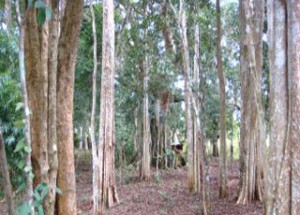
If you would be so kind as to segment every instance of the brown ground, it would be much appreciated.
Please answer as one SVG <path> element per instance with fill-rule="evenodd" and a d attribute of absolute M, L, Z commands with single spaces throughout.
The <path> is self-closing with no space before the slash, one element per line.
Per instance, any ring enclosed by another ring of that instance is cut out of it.
<path fill-rule="evenodd" d="M 162 171 L 160 179 L 157 180 L 154 172 L 152 179 L 147 182 L 140 181 L 137 177 L 137 173 L 133 173 L 134 176 L 122 173 L 122 179 L 123 183 L 118 185 L 118 190 L 120 201 L 120 205 L 114 207 L 106 212 L 110 215 L 188 215 L 201 214 L 201 202 L 199 197 L 195 194 L 188 193 L 187 184 L 187 172 L 185 168 L 180 169 Z M 257 203 L 246 205 L 236 205 L 235 200 L 238 184 L 238 162 L 234 162 L 229 168 L 229 186 L 230 194 L 228 199 L 218 199 L 218 186 L 217 182 L 218 166 L 217 159 L 211 163 L 210 173 L 211 207 L 213 215 L 236 215 L 240 214 L 245 215 L 263 214 L 262 204 Z M 92 207 L 91 201 L 92 189 L 91 190 L 92 177 L 90 169 L 91 164 L 86 162 L 78 162 L 79 173 L 77 177 L 79 214 L 89 214 Z M 120 173 L 117 172 L 119 183 L 120 181 Z"/>
<path fill-rule="evenodd" d="M 147 182 L 140 181 L 137 177 L 137 173 L 134 169 L 129 172 L 128 170 L 120 176 L 120 172 L 117 172 L 119 184 L 118 191 L 120 201 L 119 205 L 107 211 L 107 215 L 188 215 L 201 214 L 201 202 L 199 197 L 195 194 L 188 193 L 186 178 L 187 172 L 185 168 L 173 170 L 166 170 L 161 172 L 160 179 L 157 180 L 154 173 L 151 180 Z M 246 205 L 236 205 L 235 200 L 238 183 L 238 163 L 236 162 L 229 167 L 229 184 L 230 194 L 228 199 L 218 199 L 218 192 L 217 178 L 218 170 L 218 163 L 215 159 L 211 164 L 210 173 L 211 207 L 213 215 L 234 215 L 243 214 L 241 215 L 263 214 L 262 204 L 257 203 Z M 78 215 L 87 215 L 91 214 L 92 202 L 92 184 L 91 161 L 81 160 L 76 162 L 77 176 L 77 189 Z M 0 202 L 0 215 L 7 214 L 4 202 Z"/>

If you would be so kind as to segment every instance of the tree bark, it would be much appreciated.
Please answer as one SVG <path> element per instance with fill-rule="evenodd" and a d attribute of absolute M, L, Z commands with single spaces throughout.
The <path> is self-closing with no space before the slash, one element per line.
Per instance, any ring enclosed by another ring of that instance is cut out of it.
<path fill-rule="evenodd" d="M 48 79 L 48 33 L 49 35 L 48 21 L 39 27 L 36 21 L 37 11 L 34 7 L 27 8 L 27 13 L 25 19 L 25 44 L 26 78 L 27 85 L 29 106 L 32 113 L 30 118 L 31 122 L 32 152 L 32 161 L 34 177 L 34 188 L 41 182 L 48 184 L 48 179 L 47 174 L 49 170 L 48 157 Z"/>
<path fill-rule="evenodd" d="M 99 167 L 99 187 L 100 209 L 100 214 L 103 214 L 105 206 L 111 207 L 119 203 L 117 194 L 114 167 L 114 92 L 114 80 L 115 68 L 114 59 L 115 51 L 114 12 L 113 0 L 105 0 L 103 4 L 103 19 L 102 64 L 101 87 L 101 97 L 100 116 L 99 139 L 98 157 Z"/>
<path fill-rule="evenodd" d="M 290 129 L 290 133 L 291 171 L 291 207 L 291 214 L 295 215 L 300 213 L 300 175 L 299 171 L 300 165 L 300 148 L 299 144 L 300 130 L 300 86 L 299 87 L 300 79 L 300 5 L 299 1 L 295 0 L 287 1 L 288 25 L 288 70 L 290 79 L 289 82 L 292 86 L 289 86 L 290 94 L 290 106 L 291 112 Z"/>
<path fill-rule="evenodd" d="M 219 121 L 220 127 L 220 159 L 219 166 L 220 170 L 219 183 L 219 194 L 220 198 L 224 198 L 228 196 L 227 177 L 227 170 L 226 147 L 226 115 L 225 92 L 225 80 L 223 71 L 222 66 L 222 59 L 221 40 L 222 34 L 221 23 L 221 19 L 220 0 L 216 0 L 217 20 L 217 57 L 218 77 L 219 81 L 220 101 L 220 117 Z"/>
<path fill-rule="evenodd" d="M 148 63 L 147 56 L 146 56 L 142 66 L 143 74 L 143 89 L 144 93 L 143 104 L 143 141 L 142 154 L 141 175 L 141 179 L 144 180 L 149 180 L 151 175 L 150 174 L 150 153 L 151 137 L 150 128 L 149 113 L 149 109 L 148 88 L 148 82 L 149 78 L 148 73 Z"/>
<path fill-rule="evenodd" d="M 213 146 L 212 151 L 213 149 L 212 153 L 213 157 L 219 157 L 218 143 L 218 139 L 216 138 L 212 138 L 211 140 L 212 148 Z"/>
<path fill-rule="evenodd" d="M 49 189 L 48 194 L 45 200 L 44 209 L 45 214 L 49 214 L 50 215 L 54 214 L 55 208 L 56 193 L 57 171 L 58 167 L 57 146 L 57 134 L 56 130 L 57 126 L 56 121 L 57 121 L 56 116 L 56 105 L 57 101 L 56 97 L 57 91 L 56 92 L 57 84 L 57 57 L 58 49 L 59 27 L 59 0 L 52 0 L 49 5 L 52 9 L 52 18 L 49 22 L 49 42 L 48 65 L 48 126 L 48 143 L 49 175 Z"/>
<path fill-rule="evenodd" d="M 268 18 L 270 29 L 269 37 L 270 55 L 270 69 L 275 69 L 271 77 L 271 117 L 271 140 L 275 141 L 270 143 L 269 170 L 267 176 L 266 185 L 267 189 L 266 214 L 290 214 L 295 215 L 300 213 L 300 197 L 299 199 L 300 176 L 298 171 L 299 167 L 300 158 L 298 154 L 300 150 L 299 145 L 299 121 L 300 113 L 298 109 L 300 102 L 299 95 L 300 65 L 299 61 L 300 57 L 299 53 L 300 47 L 300 6 L 298 1 L 290 0 L 292 1 L 277 1 L 269 2 Z M 279 113 L 282 117 L 278 117 Z"/>
<path fill-rule="evenodd" d="M 97 148 L 95 137 L 95 117 L 96 107 L 97 79 L 97 63 L 98 65 L 97 58 L 97 40 L 96 23 L 94 11 L 92 3 L 92 1 L 90 0 L 90 10 L 92 18 L 93 43 L 93 72 L 92 83 L 93 81 L 92 88 L 92 106 L 91 117 L 90 134 L 92 146 L 92 150 L 93 170 L 93 214 L 95 215 L 99 213 L 100 213 L 99 208 L 99 194 L 98 196 L 99 189 L 98 185 L 99 186 L 98 182 L 99 178 L 99 172 Z"/>
<path fill-rule="evenodd" d="M 241 31 L 243 36 L 241 49 L 245 49 L 241 52 L 243 56 L 240 64 L 246 64 L 246 66 L 242 66 L 242 103 L 243 112 L 242 121 L 241 144 L 243 148 L 243 154 L 241 162 L 241 172 L 239 196 L 237 203 L 245 204 L 254 200 L 262 201 L 263 195 L 263 175 L 264 159 L 265 131 L 262 105 L 261 98 L 261 82 L 262 60 L 262 30 L 263 24 L 264 2 L 256 0 L 246 0 L 248 1 L 243 1 L 242 8 L 243 23 Z M 255 16 L 253 9 L 251 5 L 255 5 Z"/>
<path fill-rule="evenodd" d="M 194 159 L 193 151 L 194 147 L 193 142 L 193 127 L 191 113 L 191 98 L 190 91 L 191 93 L 190 86 L 190 66 L 188 40 L 187 36 L 186 17 L 184 5 L 184 1 L 180 0 L 179 19 L 180 32 L 182 44 L 181 45 L 181 50 L 183 63 L 184 73 L 184 99 L 185 103 L 186 125 L 187 136 L 188 150 L 188 188 L 190 192 L 194 192 L 196 188 L 196 184 L 194 172 L 194 168 L 195 164 L 193 163 Z"/>
<path fill-rule="evenodd" d="M 5 146 L 2 134 L 1 127 L 0 128 L 0 159 L 1 163 L 0 164 L 1 168 L 1 172 L 3 179 L 4 185 L 4 189 L 5 197 L 7 205 L 9 215 L 16 215 L 15 206 L 13 198 L 12 186 L 11 186 L 9 170 L 8 169 L 7 159 L 6 157 Z"/>
<path fill-rule="evenodd" d="M 61 33 L 59 40 L 58 49 L 59 50 L 58 55 L 57 88 L 57 130 L 58 152 L 58 159 L 59 163 L 58 172 L 58 187 L 62 190 L 62 194 L 58 198 L 58 214 L 71 215 L 76 214 L 76 193 L 75 174 L 74 159 L 73 124 L 73 103 L 74 81 L 74 76 L 77 51 L 77 46 L 79 37 L 83 5 L 84 0 L 73 1 L 75 0 L 67 0 L 62 22 Z"/>

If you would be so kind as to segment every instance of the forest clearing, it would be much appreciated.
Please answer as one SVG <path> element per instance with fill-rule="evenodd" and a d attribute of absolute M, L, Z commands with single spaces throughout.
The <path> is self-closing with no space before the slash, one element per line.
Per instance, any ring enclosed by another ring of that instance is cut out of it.
<path fill-rule="evenodd" d="M 228 214 L 300 215 L 300 0 L 70 0 L 0 0 L 0 215 L 98 215 L 109 214 L 120 215 L 149 214 L 184 215 L 201 214 L 205 215 Z"/>

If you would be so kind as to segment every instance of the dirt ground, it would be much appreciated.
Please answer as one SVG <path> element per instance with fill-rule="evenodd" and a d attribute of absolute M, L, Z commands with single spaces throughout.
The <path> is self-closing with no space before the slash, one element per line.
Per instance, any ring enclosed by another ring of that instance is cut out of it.
<path fill-rule="evenodd" d="M 189 194 L 187 187 L 187 172 L 185 167 L 179 169 L 165 170 L 160 172 L 160 176 L 158 179 L 153 172 L 151 180 L 147 182 L 140 181 L 137 176 L 137 171 L 133 169 L 128 174 L 128 170 L 121 173 L 117 170 L 118 192 L 120 204 L 106 211 L 106 215 L 190 215 L 201 214 L 201 199 L 195 194 Z M 245 215 L 263 214 L 263 207 L 261 203 L 255 203 L 247 205 L 236 205 L 235 202 L 238 184 L 238 162 L 229 165 L 229 170 L 228 183 L 230 194 L 227 199 L 218 199 L 218 184 L 217 180 L 218 172 L 218 164 L 217 160 L 213 160 L 210 164 L 210 181 L 211 207 L 212 215 L 236 215 L 240 214 Z M 91 162 L 87 160 L 80 160 L 76 162 L 77 179 L 77 195 L 78 215 L 87 215 L 91 214 L 92 204 L 92 181 Z M 7 214 L 5 202 L 0 200 L 0 215 Z"/>
<path fill-rule="evenodd" d="M 122 175 L 122 184 L 120 178 L 121 173 L 117 172 L 119 184 L 118 187 L 118 193 L 120 201 L 119 205 L 107 210 L 106 214 L 111 215 L 190 215 L 201 214 L 201 199 L 195 194 L 189 194 L 187 187 L 187 172 L 185 167 L 180 169 L 173 169 L 161 171 L 160 179 L 156 178 L 154 172 L 152 178 L 149 182 L 144 182 L 139 180 L 136 173 L 129 177 L 124 172 Z M 238 205 L 234 203 L 237 195 L 239 168 L 237 161 L 229 165 L 229 170 L 228 183 L 230 194 L 227 199 L 218 199 L 218 183 L 217 179 L 218 173 L 218 160 L 213 160 L 210 165 L 210 174 L 211 210 L 213 215 L 236 215 L 240 214 L 245 215 L 263 214 L 263 207 L 261 203 L 255 203 L 247 205 Z M 77 177 L 77 193 L 79 210 L 78 214 L 90 214 L 92 206 L 91 199 L 92 191 L 91 186 L 92 181 L 91 168 L 91 164 L 85 161 L 77 164 L 79 171 Z"/>

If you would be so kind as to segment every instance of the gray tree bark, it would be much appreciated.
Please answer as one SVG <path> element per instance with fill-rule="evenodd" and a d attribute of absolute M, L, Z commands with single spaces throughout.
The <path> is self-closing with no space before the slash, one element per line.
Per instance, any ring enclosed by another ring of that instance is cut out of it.
<path fill-rule="evenodd" d="M 220 101 L 220 117 L 219 121 L 220 127 L 220 160 L 219 165 L 220 171 L 219 169 L 220 174 L 219 179 L 219 194 L 220 198 L 226 198 L 228 194 L 227 179 L 227 170 L 226 147 L 226 115 L 225 92 L 225 80 L 224 73 L 222 67 L 222 57 L 221 42 L 222 34 L 221 23 L 221 19 L 220 0 L 216 0 L 217 20 L 217 59 L 218 77 L 219 81 Z"/>

